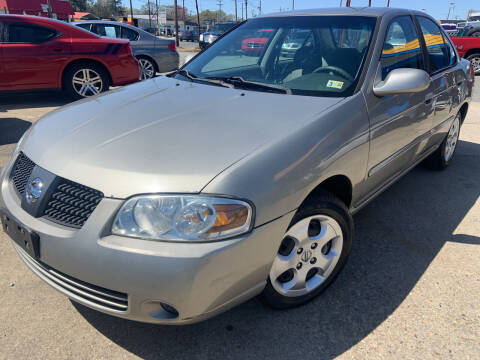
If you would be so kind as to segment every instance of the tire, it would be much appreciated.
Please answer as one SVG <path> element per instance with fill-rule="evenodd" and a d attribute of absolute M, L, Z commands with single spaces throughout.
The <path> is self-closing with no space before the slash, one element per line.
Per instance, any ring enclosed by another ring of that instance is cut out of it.
<path fill-rule="evenodd" d="M 460 132 L 462 119 L 460 113 L 458 113 L 453 122 L 446 137 L 442 142 L 438 149 L 425 160 L 424 163 L 429 169 L 440 171 L 446 169 L 450 165 L 453 160 L 458 141 L 459 136 Z"/>
<path fill-rule="evenodd" d="M 139 63 L 140 69 L 140 80 L 145 80 L 150 79 L 156 76 L 157 70 L 156 66 L 153 60 L 152 59 L 145 56 L 138 56 L 137 59 Z"/>
<path fill-rule="evenodd" d="M 467 59 L 468 60 L 472 63 L 474 67 L 475 75 L 480 75 L 480 53 L 475 53 L 468 56 Z"/>
<path fill-rule="evenodd" d="M 354 232 L 353 220 L 345 204 L 336 197 L 323 190 L 318 196 L 306 201 L 297 211 L 292 220 L 272 265 L 266 285 L 261 297 L 266 304 L 277 309 L 284 309 L 299 306 L 308 302 L 323 292 L 334 280 L 345 264 L 351 249 Z"/>
<path fill-rule="evenodd" d="M 101 65 L 91 62 L 81 62 L 71 65 L 65 72 L 63 78 L 63 88 L 69 95 L 71 97 L 75 99 L 80 99 L 96 95 L 109 89 L 110 83 L 109 75 Z"/>

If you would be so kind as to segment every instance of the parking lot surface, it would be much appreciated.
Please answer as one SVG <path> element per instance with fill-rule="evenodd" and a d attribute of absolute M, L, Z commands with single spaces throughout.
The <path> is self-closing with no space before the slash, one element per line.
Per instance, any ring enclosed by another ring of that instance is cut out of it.
<path fill-rule="evenodd" d="M 480 200 L 480 92 L 477 85 L 475 97 L 462 128 L 461 137 L 452 166 L 442 172 L 432 172 L 420 166 L 395 184 L 355 216 L 356 236 L 350 259 L 342 273 L 325 294 L 306 305 L 289 311 L 276 311 L 262 305 L 258 299 L 254 299 L 210 320 L 197 324 L 179 327 L 158 326 L 131 322 L 100 313 L 74 303 L 52 289 L 28 270 L 18 257 L 6 235 L 0 231 L 0 359 L 80 358 L 217 359 L 320 359 L 338 357 L 346 359 L 378 359 L 382 358 L 423 359 L 437 358 L 480 359 Z M 0 167 L 4 165 L 23 132 L 42 115 L 70 101 L 57 92 L 0 94 Z"/>

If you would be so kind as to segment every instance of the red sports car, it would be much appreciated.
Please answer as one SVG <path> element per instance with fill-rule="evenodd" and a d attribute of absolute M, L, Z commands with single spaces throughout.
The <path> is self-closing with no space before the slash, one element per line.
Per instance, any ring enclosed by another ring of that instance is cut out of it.
<path fill-rule="evenodd" d="M 121 40 L 101 37 L 80 28 L 75 27 L 63 22 L 40 17 L 12 15 L 0 15 L 0 90 L 16 90 L 54 88 L 63 89 L 75 98 L 88 97 L 107 90 L 110 85 L 123 85 L 139 81 L 139 65 L 133 56 L 128 40 Z"/>

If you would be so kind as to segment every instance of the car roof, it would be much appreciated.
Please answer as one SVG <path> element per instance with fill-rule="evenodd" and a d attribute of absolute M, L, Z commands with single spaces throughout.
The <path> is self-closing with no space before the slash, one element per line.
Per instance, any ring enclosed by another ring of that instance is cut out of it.
<path fill-rule="evenodd" d="M 117 25 L 129 28 L 135 31 L 140 32 L 145 35 L 145 34 L 148 35 L 153 36 L 153 35 L 147 32 L 142 29 L 123 22 L 107 20 L 86 20 L 82 21 L 78 21 L 71 24 L 94 24 L 92 23 L 108 24 Z"/>
<path fill-rule="evenodd" d="M 301 16 L 322 16 L 326 15 L 335 16 L 343 16 L 347 15 L 354 16 L 362 16 L 381 17 L 387 14 L 402 14 L 409 13 L 426 15 L 425 13 L 413 10 L 407 9 L 384 7 L 333 7 L 331 8 L 321 8 L 289 11 L 273 13 L 259 16 L 255 18 L 270 17 L 278 17 Z"/>

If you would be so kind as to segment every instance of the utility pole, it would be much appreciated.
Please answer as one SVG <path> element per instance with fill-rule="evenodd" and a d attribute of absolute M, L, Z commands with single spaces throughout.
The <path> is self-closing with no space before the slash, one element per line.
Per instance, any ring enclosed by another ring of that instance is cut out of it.
<path fill-rule="evenodd" d="M 248 0 L 245 0 L 245 18 L 247 21 L 248 17 Z"/>
<path fill-rule="evenodd" d="M 195 0 L 196 10 L 197 17 L 198 29 L 198 37 L 200 34 L 200 20 L 198 6 L 198 0 Z M 199 40 L 198 38 L 197 40 Z"/>
<path fill-rule="evenodd" d="M 262 12 L 262 4 L 261 0 L 259 0 L 259 5 L 258 10 L 259 8 L 259 14 L 263 13 Z"/>
<path fill-rule="evenodd" d="M 131 21 L 131 25 L 134 25 L 133 17 L 133 13 L 132 0 L 130 0 L 130 9 Z"/>
<path fill-rule="evenodd" d="M 178 15 L 177 0 L 174 0 L 174 8 L 175 6 L 174 13 L 175 33 L 175 39 L 176 45 L 178 48 L 179 44 L 178 29 Z"/>
<path fill-rule="evenodd" d="M 370 0 L 369 1 L 369 7 L 371 7 L 371 5 L 372 1 Z"/>
<path fill-rule="evenodd" d="M 351 3 L 351 0 L 346 0 L 346 7 L 350 7 Z"/>
<path fill-rule="evenodd" d="M 390 5 L 390 0 L 387 0 L 387 7 L 391 6 Z"/>
<path fill-rule="evenodd" d="M 182 0 L 182 17 L 184 29 L 185 31 L 185 5 L 184 7 L 185 0 Z"/>
<path fill-rule="evenodd" d="M 217 4 L 219 7 L 219 11 L 217 17 L 217 21 L 218 23 L 221 19 L 221 14 L 222 10 L 223 0 L 218 0 Z"/>
<path fill-rule="evenodd" d="M 295 0 L 292 0 L 292 10 L 296 9 L 295 8 Z"/>
<path fill-rule="evenodd" d="M 147 3 L 148 8 L 149 24 L 149 28 L 151 32 L 152 26 L 151 17 L 150 4 L 150 0 L 148 0 Z"/>
<path fill-rule="evenodd" d="M 238 21 L 237 10 L 237 0 L 234 0 L 235 8 L 235 19 L 236 23 Z"/>
<path fill-rule="evenodd" d="M 156 13 L 157 29 L 157 35 L 160 35 L 160 28 L 159 19 L 159 15 L 158 0 L 154 0 L 156 1 Z"/>
<path fill-rule="evenodd" d="M 343 1 L 344 0 L 340 0 L 340 5 L 338 6 L 342 7 Z"/>
<path fill-rule="evenodd" d="M 48 11 L 48 17 L 51 18 L 52 18 L 52 11 L 51 0 L 49 0 L 47 1 Z"/>

